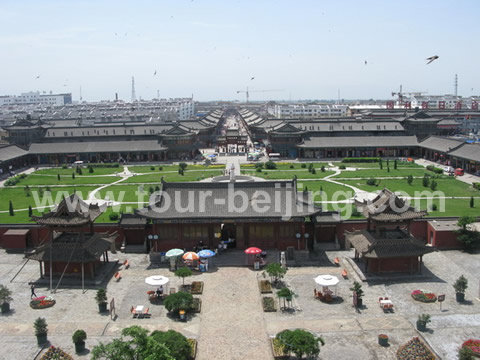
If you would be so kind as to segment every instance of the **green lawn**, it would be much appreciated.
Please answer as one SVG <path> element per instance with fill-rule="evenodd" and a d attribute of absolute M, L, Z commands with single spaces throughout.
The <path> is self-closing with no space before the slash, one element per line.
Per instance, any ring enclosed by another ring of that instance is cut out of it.
<path fill-rule="evenodd" d="M 65 185 L 88 184 L 108 184 L 120 180 L 120 177 L 114 176 L 82 176 L 76 175 L 75 179 L 72 178 L 70 173 L 70 175 L 61 175 L 60 180 L 58 180 L 57 176 L 41 175 L 27 175 L 26 179 L 21 179 L 17 186 L 34 185 Z"/>
<path fill-rule="evenodd" d="M 123 172 L 123 166 L 116 168 L 107 168 L 97 167 L 93 168 L 94 172 L 90 174 L 88 168 L 82 166 L 82 175 L 105 175 L 114 174 L 119 172 Z M 64 175 L 68 175 L 71 177 L 72 172 L 76 172 L 74 168 L 70 168 L 64 169 L 60 167 L 55 168 L 41 169 L 36 171 L 35 174 L 52 175 L 58 175 L 56 174 Z"/>
<path fill-rule="evenodd" d="M 317 169 L 315 174 L 310 173 L 307 169 L 287 170 L 268 170 L 262 169 L 262 172 L 256 172 L 256 170 L 242 170 L 242 174 L 259 177 L 267 179 L 292 179 L 296 175 L 298 179 L 316 179 L 325 177 L 334 173 L 333 171 L 328 171 L 322 172 Z"/>
<path fill-rule="evenodd" d="M 379 169 L 380 167 L 379 163 L 350 163 L 334 162 L 333 164 L 337 166 L 341 165 L 342 164 L 348 167 L 365 168 L 375 168 Z M 402 162 L 398 161 L 396 166 L 400 169 L 401 168 L 424 168 L 424 167 L 413 162 Z M 394 167 L 394 161 L 389 161 L 389 165 L 392 170 Z M 387 164 L 386 160 L 383 160 L 383 166 L 385 170 L 387 168 Z"/>
<path fill-rule="evenodd" d="M 296 169 L 303 170 L 307 170 L 308 166 L 311 163 L 305 163 L 291 162 L 287 163 L 283 162 L 276 163 L 277 167 L 276 170 L 292 170 Z M 322 166 L 328 167 L 328 163 L 324 162 L 311 162 L 314 166 L 316 170 L 320 170 Z M 256 164 L 254 163 L 252 164 L 241 164 L 241 169 L 255 169 Z M 304 169 L 301 165 L 305 165 Z"/>
<path fill-rule="evenodd" d="M 223 175 L 223 171 L 214 169 L 196 170 L 190 170 L 186 169 L 183 176 L 177 173 L 179 171 L 167 172 L 158 172 L 153 174 L 143 175 L 134 176 L 129 178 L 122 183 L 160 183 L 162 175 L 165 181 L 170 182 L 175 182 L 196 181 L 204 179 L 209 177 Z"/>
<path fill-rule="evenodd" d="M 353 190 L 345 186 L 335 184 L 320 180 L 318 181 L 303 181 L 303 183 L 300 179 L 297 183 L 297 188 L 299 192 L 306 188 L 310 191 L 316 192 L 321 191 L 321 193 L 317 195 L 314 200 L 316 202 L 333 200 L 334 195 L 336 200 L 342 200 L 353 197 Z"/>
<path fill-rule="evenodd" d="M 140 194 L 144 194 L 143 201 L 148 201 L 148 197 L 149 191 L 150 186 L 155 190 L 155 185 L 114 185 L 101 190 L 97 195 L 97 197 L 104 199 L 106 195 L 111 200 L 122 202 L 137 202 L 139 198 L 137 193 L 143 186 L 143 192 L 140 192 Z"/>
<path fill-rule="evenodd" d="M 404 168 L 396 169 L 390 168 L 389 172 L 385 166 L 383 170 L 378 168 L 367 169 L 351 171 L 347 171 L 343 170 L 339 175 L 335 176 L 335 178 L 352 178 L 391 177 L 406 177 L 410 175 L 416 177 L 423 176 L 426 172 L 431 175 L 432 173 L 427 171 L 423 167 L 419 168 Z"/>
<path fill-rule="evenodd" d="M 378 186 L 370 186 L 366 184 L 366 180 L 349 180 L 341 181 L 347 184 L 355 186 L 363 190 L 370 191 L 370 192 L 387 188 L 393 191 L 404 191 L 411 196 L 414 196 L 415 191 L 421 192 L 424 191 L 431 191 L 429 187 L 424 187 L 422 184 L 422 179 L 414 179 L 410 186 L 405 179 L 384 179 L 382 180 L 377 180 Z M 438 185 L 436 191 L 441 191 L 447 196 L 459 197 L 480 196 L 480 191 L 475 189 L 470 185 L 454 179 L 455 178 L 446 178 L 444 179 L 435 179 Z"/>
<path fill-rule="evenodd" d="M 445 199 L 445 207 L 444 212 L 441 208 L 440 203 L 441 200 L 433 200 L 429 205 L 426 200 L 412 201 L 411 205 L 416 207 L 422 210 L 428 210 L 428 216 L 436 217 L 465 216 L 471 216 L 480 217 L 480 199 L 475 199 L 476 204 L 471 209 L 469 205 L 470 201 L 469 199 Z M 431 204 L 437 204 L 437 210 L 433 212 Z"/>

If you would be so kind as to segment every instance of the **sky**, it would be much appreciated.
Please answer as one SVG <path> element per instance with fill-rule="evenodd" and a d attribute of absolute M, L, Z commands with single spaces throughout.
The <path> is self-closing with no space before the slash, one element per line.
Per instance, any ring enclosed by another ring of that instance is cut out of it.
<path fill-rule="evenodd" d="M 464 1 L 357 1 L 207 0 L 105 1 L 1 0 L 0 5 L 0 95 L 15 95 L 29 91 L 61 93 L 72 92 L 74 102 L 79 100 L 81 87 L 83 101 L 113 100 L 117 92 L 120 99 L 130 101 L 133 75 L 137 98 L 147 99 L 194 96 L 194 100 L 244 100 L 246 87 L 250 92 L 250 100 L 337 99 L 339 94 L 342 99 L 393 99 L 390 92 L 397 91 L 402 83 L 404 92 L 422 91 L 434 95 L 454 92 L 454 76 L 458 73 L 458 95 L 480 95 L 480 49 L 478 45 L 480 0 Z M 440 58 L 427 66 L 425 58 L 437 54 Z"/>

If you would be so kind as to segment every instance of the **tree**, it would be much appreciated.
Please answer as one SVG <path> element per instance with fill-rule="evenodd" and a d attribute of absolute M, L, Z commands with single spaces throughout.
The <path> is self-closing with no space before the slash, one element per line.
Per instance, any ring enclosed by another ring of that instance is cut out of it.
<path fill-rule="evenodd" d="M 59 173 L 57 175 L 57 180 L 60 181 L 61 177 Z"/>
<path fill-rule="evenodd" d="M 457 223 L 457 226 L 461 227 L 464 230 L 466 230 L 468 225 L 475 222 L 476 220 L 477 219 L 473 216 L 464 216 L 460 217 Z"/>
<path fill-rule="evenodd" d="M 278 299 L 283 298 L 283 304 L 284 304 L 283 308 L 289 308 L 290 302 L 292 301 L 293 297 L 295 294 L 294 292 L 286 287 L 285 287 L 281 289 L 277 292 Z"/>
<path fill-rule="evenodd" d="M 408 175 L 407 180 L 408 185 L 411 185 L 413 181 L 413 177 L 412 175 Z"/>
<path fill-rule="evenodd" d="M 10 199 L 9 204 L 9 214 L 10 216 L 14 216 L 14 210 L 12 201 Z"/>
<path fill-rule="evenodd" d="M 183 335 L 173 330 L 169 330 L 165 332 L 156 330 L 151 333 L 151 337 L 158 343 L 163 344 L 169 349 L 171 355 L 177 360 L 189 360 L 191 353 L 191 347 L 186 337 Z"/>
<path fill-rule="evenodd" d="M 432 191 L 435 191 L 437 187 L 437 182 L 434 180 L 432 180 L 430 184 L 430 187 Z"/>
<path fill-rule="evenodd" d="M 192 276 L 192 270 L 187 267 L 181 267 L 175 271 L 175 275 L 182 278 L 183 282 L 182 286 L 184 286 L 184 281 L 186 276 L 187 277 Z"/>
<path fill-rule="evenodd" d="M 265 168 L 268 169 L 272 170 L 277 168 L 276 162 L 275 164 L 274 162 L 270 160 L 265 163 Z"/>
<path fill-rule="evenodd" d="M 179 168 L 183 170 L 185 170 L 187 168 L 187 164 L 183 162 L 179 163 Z"/>
<path fill-rule="evenodd" d="M 33 212 L 31 205 L 29 205 L 28 210 L 28 215 L 30 218 L 31 216 L 32 218 Z"/>
<path fill-rule="evenodd" d="M 394 169 L 397 170 L 397 159 L 395 159 L 394 162 Z"/>
<path fill-rule="evenodd" d="M 387 166 L 387 172 L 390 172 L 390 168 L 391 167 Z"/>
<path fill-rule="evenodd" d="M 148 335 L 148 331 L 138 326 L 132 326 L 122 330 L 122 336 L 118 339 L 114 339 L 111 343 L 105 344 L 101 343 L 92 349 L 92 360 L 98 360 L 103 359 L 108 360 L 112 359 L 121 360 L 175 360 L 170 351 L 166 345 L 157 341 L 152 335 Z"/>
<path fill-rule="evenodd" d="M 321 168 L 321 172 L 325 172 L 326 171 L 325 166 L 322 166 Z"/>
<path fill-rule="evenodd" d="M 422 183 L 424 187 L 428 187 L 430 182 L 430 180 L 428 176 L 426 175 L 425 175 L 422 180 Z"/>
<path fill-rule="evenodd" d="M 272 278 L 272 282 L 277 284 L 279 280 L 283 278 L 287 271 L 286 269 L 282 267 L 280 263 L 271 263 L 266 266 L 265 270 L 268 275 Z"/>
<path fill-rule="evenodd" d="M 94 173 L 94 170 L 92 166 L 90 165 L 88 169 L 89 173 Z"/>
<path fill-rule="evenodd" d="M 75 172 L 73 172 L 72 175 L 72 179 L 75 179 Z"/>
<path fill-rule="evenodd" d="M 164 304 L 166 309 L 170 312 L 177 312 L 180 310 L 188 310 L 192 308 L 193 302 L 193 296 L 189 293 L 183 292 L 181 291 L 176 293 L 168 295 L 165 299 Z"/>
<path fill-rule="evenodd" d="M 470 199 L 470 208 L 473 208 L 474 206 L 474 200 L 473 195 Z"/>
<path fill-rule="evenodd" d="M 81 175 L 83 174 L 83 172 L 81 168 L 80 167 L 76 168 L 78 169 L 78 174 Z"/>
<path fill-rule="evenodd" d="M 361 299 L 363 297 L 364 293 L 362 289 L 362 285 L 356 281 L 354 281 L 353 286 L 350 290 L 356 293 L 357 299 Z"/>
<path fill-rule="evenodd" d="M 383 162 L 381 158 L 379 160 L 379 165 L 380 169 L 383 169 Z"/>
<path fill-rule="evenodd" d="M 293 352 L 298 359 L 302 359 L 303 355 L 307 355 L 307 357 L 319 355 L 320 351 L 319 343 L 323 346 L 325 343 L 323 339 L 314 335 L 307 331 L 300 329 L 295 330 L 285 330 L 277 334 L 276 339 L 280 341 L 284 346 L 284 353 L 285 355 L 291 352 Z"/>
<path fill-rule="evenodd" d="M 466 347 L 463 347 L 459 350 L 458 357 L 459 360 L 475 360 L 475 355 L 473 351 L 473 350 L 468 347 L 464 346 Z"/>

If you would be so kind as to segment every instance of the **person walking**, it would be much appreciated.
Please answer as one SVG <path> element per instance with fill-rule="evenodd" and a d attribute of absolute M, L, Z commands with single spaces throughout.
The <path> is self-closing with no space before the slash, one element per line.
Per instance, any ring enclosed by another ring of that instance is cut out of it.
<path fill-rule="evenodd" d="M 33 284 L 31 284 L 31 298 L 33 297 L 37 297 L 37 295 L 35 293 L 35 285 Z"/>

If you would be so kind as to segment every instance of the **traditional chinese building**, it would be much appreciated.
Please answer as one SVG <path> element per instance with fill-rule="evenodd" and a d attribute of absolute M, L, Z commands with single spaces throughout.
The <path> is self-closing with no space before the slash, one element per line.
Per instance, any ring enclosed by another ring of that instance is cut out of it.
<path fill-rule="evenodd" d="M 432 246 L 426 246 L 424 242 L 417 239 L 410 233 L 411 222 L 426 215 L 426 211 L 419 211 L 409 205 L 388 189 L 384 189 L 370 202 L 356 205 L 363 208 L 363 213 L 367 220 L 367 229 L 346 233 L 346 244 L 355 247 L 355 258 L 363 262 L 367 273 L 378 273 L 399 272 L 416 273 L 421 271 L 422 256 L 436 250 Z"/>
<path fill-rule="evenodd" d="M 310 203 L 296 187 L 296 181 L 251 181 L 239 182 L 234 180 L 229 182 L 194 182 L 172 183 L 163 182 L 161 190 L 154 204 L 138 211 L 137 215 L 152 220 L 153 239 L 151 245 L 153 251 L 165 251 L 172 248 L 192 248 L 200 243 L 211 248 L 216 248 L 221 240 L 234 239 L 236 248 L 243 249 L 254 246 L 266 249 L 275 249 L 284 250 L 288 247 L 293 247 L 297 250 L 307 250 L 313 248 L 318 233 L 315 229 L 318 218 L 322 216 L 322 209 Z M 333 215 L 328 213 L 329 218 Z"/>
<path fill-rule="evenodd" d="M 39 261 L 40 265 L 40 276 L 48 275 L 52 284 L 52 276 L 60 276 L 81 277 L 83 282 L 85 277 L 92 279 L 101 271 L 102 263 L 108 263 L 108 252 L 118 234 L 94 233 L 93 224 L 96 218 L 102 213 L 98 205 L 89 205 L 79 198 L 76 194 L 72 194 L 58 205 L 57 209 L 41 216 L 31 218 L 39 224 L 48 228 L 48 236 L 33 251 L 26 254 L 26 258 Z"/>

